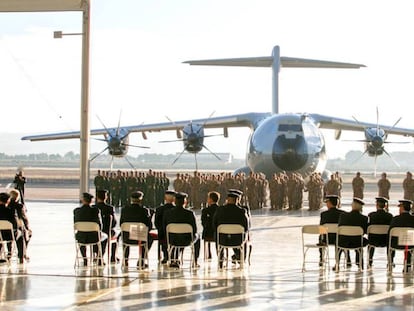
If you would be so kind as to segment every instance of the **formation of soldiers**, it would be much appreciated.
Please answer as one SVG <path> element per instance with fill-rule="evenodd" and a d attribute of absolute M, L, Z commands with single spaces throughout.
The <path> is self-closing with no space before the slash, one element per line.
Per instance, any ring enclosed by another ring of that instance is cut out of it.
<path fill-rule="evenodd" d="M 144 203 L 147 207 L 154 208 L 162 204 L 165 191 L 171 188 L 177 192 L 184 192 L 188 194 L 189 206 L 198 209 L 206 206 L 205 198 L 209 192 L 214 191 L 220 193 L 222 199 L 219 204 L 225 204 L 224 199 L 229 189 L 238 189 L 244 193 L 240 204 L 248 205 L 250 209 L 258 209 L 268 206 L 272 209 L 279 210 L 297 210 L 303 208 L 303 193 L 308 191 L 309 210 L 318 210 L 322 207 L 324 197 L 334 194 L 340 198 L 343 185 L 342 176 L 337 172 L 331 175 L 329 180 L 324 182 L 320 173 L 313 173 L 306 182 L 300 174 L 292 172 L 283 172 L 275 174 L 268 181 L 263 173 L 250 173 L 247 177 L 243 172 L 235 175 L 229 172 L 213 173 L 204 172 L 184 173 L 177 173 L 175 178 L 171 184 L 165 172 L 150 171 L 98 171 L 93 182 L 97 190 L 102 189 L 108 190 L 111 204 L 116 207 L 128 206 L 130 196 L 133 192 L 140 191 L 145 192 Z M 414 201 L 414 180 L 410 171 L 407 175 L 402 184 L 404 191 L 404 199 Z M 353 197 L 364 199 L 364 180 L 358 171 L 352 182 Z M 378 182 L 378 195 L 389 199 L 389 192 L 391 184 L 384 172 Z"/>
<path fill-rule="evenodd" d="M 165 172 L 155 172 L 150 169 L 147 173 L 140 171 L 122 171 L 118 170 L 117 172 L 103 171 L 98 170 L 94 179 L 94 183 L 96 190 L 107 190 L 109 193 L 109 203 L 115 207 L 124 207 L 130 205 L 130 199 L 132 192 L 141 191 L 145 193 L 144 204 L 149 207 L 154 207 L 159 205 L 163 202 L 164 192 L 169 189 L 170 182 Z"/>

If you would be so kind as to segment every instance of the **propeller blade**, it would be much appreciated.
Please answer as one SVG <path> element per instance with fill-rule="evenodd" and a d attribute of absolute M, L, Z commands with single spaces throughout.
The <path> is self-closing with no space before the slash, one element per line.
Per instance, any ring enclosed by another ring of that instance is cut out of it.
<path fill-rule="evenodd" d="M 363 152 L 362 155 L 358 157 L 358 158 L 353 161 L 353 163 L 355 163 L 361 159 L 368 151 L 369 150 L 365 150 L 364 154 Z"/>
<path fill-rule="evenodd" d="M 222 134 L 213 134 L 211 135 L 204 135 L 203 138 L 211 137 L 220 136 L 225 136 Z"/>
<path fill-rule="evenodd" d="M 366 140 L 342 140 L 340 141 L 349 142 L 363 142 L 368 143 L 371 141 L 364 139 Z"/>
<path fill-rule="evenodd" d="M 114 158 L 112 155 L 111 159 L 110 170 L 111 172 L 113 170 L 113 166 Z"/>
<path fill-rule="evenodd" d="M 214 115 L 215 111 L 213 111 L 208 117 L 203 124 L 203 126 L 199 128 L 199 131 L 198 129 L 197 134 L 201 131 L 201 129 L 205 127 L 206 124 L 213 115 Z"/>
<path fill-rule="evenodd" d="M 195 153 L 194 155 L 195 159 L 196 171 L 198 171 L 198 165 L 197 158 L 197 154 Z"/>
<path fill-rule="evenodd" d="M 112 137 L 112 136 L 108 129 L 99 117 L 100 116 L 96 115 L 97 118 L 106 131 L 109 136 Z"/>
<path fill-rule="evenodd" d="M 376 134 L 378 137 L 379 133 L 379 113 L 378 106 L 376 107 L 377 121 L 377 130 Z"/>
<path fill-rule="evenodd" d="M 120 113 L 118 121 L 118 125 L 117 128 L 116 135 L 119 136 L 120 125 L 121 119 L 122 110 L 121 108 Z M 122 140 L 124 138 L 123 136 Z"/>
<path fill-rule="evenodd" d="M 202 146 L 219 160 L 221 161 L 222 160 L 218 155 L 211 151 L 208 147 L 203 144 Z"/>
<path fill-rule="evenodd" d="M 136 170 L 136 168 L 134 166 L 129 160 L 127 156 L 124 157 L 125 159 L 131 167 L 132 169 Z"/>
<path fill-rule="evenodd" d="M 94 138 L 94 137 L 91 139 L 99 141 L 108 142 L 107 139 Z"/>
<path fill-rule="evenodd" d="M 173 166 L 182 155 L 185 151 L 185 147 L 183 150 L 176 158 L 172 163 Z"/>
<path fill-rule="evenodd" d="M 181 142 L 184 140 L 180 139 L 177 139 L 173 140 L 168 140 L 162 141 L 158 141 L 158 143 L 162 143 L 177 142 Z"/>
<path fill-rule="evenodd" d="M 400 167 L 399 163 L 395 161 L 389 153 L 385 150 L 384 151 L 384 152 L 392 161 L 396 166 L 400 168 Z"/>
<path fill-rule="evenodd" d="M 388 131 L 389 131 L 396 127 L 397 124 L 401 121 L 402 117 L 400 117 Z"/>
<path fill-rule="evenodd" d="M 122 143 L 123 146 L 133 147 L 146 149 L 150 149 L 150 147 L 146 146 L 135 145 Z"/>
<path fill-rule="evenodd" d="M 110 148 L 108 146 L 105 148 L 100 152 L 90 159 L 90 163 L 91 162 L 94 160 L 104 152 Z"/>
<path fill-rule="evenodd" d="M 375 155 L 374 164 L 374 175 L 376 178 L 377 174 L 377 155 Z"/>

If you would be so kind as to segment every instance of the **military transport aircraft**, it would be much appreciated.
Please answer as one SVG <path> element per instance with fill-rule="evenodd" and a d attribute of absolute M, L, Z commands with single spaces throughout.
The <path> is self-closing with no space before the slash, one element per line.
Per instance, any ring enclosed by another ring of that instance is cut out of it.
<path fill-rule="evenodd" d="M 120 145 L 133 132 L 141 132 L 145 139 L 147 132 L 170 131 L 174 129 L 177 133 L 177 137 L 183 141 L 185 151 L 196 153 L 205 148 L 204 141 L 204 129 L 215 128 L 222 128 L 224 137 L 228 137 L 228 128 L 237 127 L 247 127 L 251 129 L 246 158 L 246 166 L 240 168 L 235 172 L 262 172 L 268 177 L 277 172 L 284 171 L 296 171 L 305 177 L 316 171 L 324 173 L 327 158 L 324 137 L 320 129 L 335 129 L 335 138 L 339 140 L 342 130 L 364 132 L 366 137 L 366 148 L 374 147 L 380 150 L 384 150 L 383 146 L 388 134 L 414 137 L 414 129 L 400 128 L 377 124 L 367 123 L 310 113 L 278 113 L 278 77 L 280 68 L 294 67 L 299 68 L 340 68 L 357 69 L 366 66 L 359 64 L 345 63 L 285 57 L 280 57 L 280 51 L 279 46 L 274 46 L 271 56 L 259 57 L 187 61 L 183 63 L 193 65 L 266 67 L 271 67 L 273 74 L 273 97 L 272 112 L 263 113 L 255 112 L 225 116 L 183 121 L 131 126 L 124 126 L 119 129 L 97 129 L 91 131 L 91 135 L 107 135 L 108 131 L 119 138 Z M 34 141 L 75 138 L 80 138 L 80 132 L 67 132 L 22 137 L 22 139 Z M 370 155 L 378 155 L 382 153 L 367 150 Z M 112 146 L 108 144 L 108 148 L 111 153 Z"/>

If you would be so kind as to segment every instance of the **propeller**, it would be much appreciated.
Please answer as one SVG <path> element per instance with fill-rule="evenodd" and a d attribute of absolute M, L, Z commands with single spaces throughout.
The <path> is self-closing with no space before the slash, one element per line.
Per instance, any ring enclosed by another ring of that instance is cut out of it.
<path fill-rule="evenodd" d="M 107 143 L 107 146 L 101 151 L 90 159 L 91 162 L 106 151 L 108 150 L 112 156 L 111 163 L 111 169 L 112 171 L 114 156 L 120 157 L 124 157 L 125 159 L 132 168 L 135 169 L 131 162 L 126 157 L 127 152 L 127 148 L 130 147 L 149 149 L 150 147 L 131 144 L 128 143 L 128 139 L 129 131 L 121 127 L 121 112 L 120 114 L 117 127 L 115 131 L 112 129 L 108 129 L 99 117 L 98 115 L 97 118 L 105 130 L 104 138 L 94 138 L 94 140 L 103 141 Z"/>
<path fill-rule="evenodd" d="M 184 145 L 183 149 L 171 164 L 174 165 L 184 153 L 186 151 L 194 153 L 195 159 L 196 170 L 198 170 L 197 153 L 203 148 L 207 149 L 206 150 L 220 161 L 222 160 L 219 156 L 208 148 L 203 142 L 204 138 L 212 137 L 217 136 L 223 136 L 223 134 L 204 135 L 204 128 L 208 121 L 214 113 L 214 110 L 205 121 L 202 125 L 198 124 L 194 124 L 192 121 L 183 128 L 181 130 L 177 128 L 177 139 L 160 141 L 158 142 L 160 143 L 177 142 L 181 141 Z M 176 123 L 167 116 L 166 117 L 172 124 Z M 184 135 L 184 139 L 181 135 L 181 131 Z"/>
<path fill-rule="evenodd" d="M 361 140 L 347 140 L 350 141 L 359 142 L 363 142 L 367 144 L 366 149 L 363 154 L 359 157 L 353 162 L 356 162 L 361 159 L 367 152 L 370 156 L 374 156 L 375 175 L 376 177 L 377 159 L 378 155 L 385 153 L 397 167 L 401 167 L 384 148 L 384 144 L 395 143 L 405 144 L 410 142 L 405 142 L 387 141 L 388 132 L 395 128 L 402 118 L 401 117 L 390 127 L 386 130 L 380 128 L 379 123 L 379 110 L 376 106 L 376 126 L 374 132 L 374 128 L 365 128 L 365 139 Z M 362 125 L 355 116 L 351 117 L 362 127 Z"/>

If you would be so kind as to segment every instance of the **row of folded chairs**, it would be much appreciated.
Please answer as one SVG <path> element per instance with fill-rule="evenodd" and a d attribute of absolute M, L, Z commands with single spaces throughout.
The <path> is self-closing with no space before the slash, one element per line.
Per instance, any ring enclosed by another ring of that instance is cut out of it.
<path fill-rule="evenodd" d="M 76 222 L 74 225 L 76 250 L 75 269 L 86 262 L 100 266 L 104 261 L 101 243 L 103 240 L 108 239 L 107 247 L 108 263 L 110 262 L 110 252 L 112 243 L 117 243 L 116 238 L 106 236 L 100 229 L 98 224 L 94 222 Z M 219 270 L 227 266 L 228 252 L 229 248 L 240 250 L 241 257 L 239 261 L 241 270 L 244 266 L 246 247 L 249 243 L 248 262 L 250 264 L 251 247 L 248 235 L 244 230 L 243 226 L 235 224 L 223 224 L 218 226 L 217 233 L 219 237 L 217 245 L 217 254 L 225 253 L 225 256 L 218 257 L 218 264 Z M 148 232 L 148 227 L 143 223 L 126 222 L 121 224 L 122 254 L 122 266 L 125 267 L 125 253 L 126 247 L 138 247 L 137 257 L 129 257 L 129 259 L 137 259 L 137 265 L 138 269 L 143 269 L 148 267 L 148 251 L 148 237 L 149 233 L 156 241 L 157 237 L 156 230 Z M 180 255 L 178 259 L 180 267 L 183 262 L 184 248 L 188 247 L 191 251 L 190 268 L 195 268 L 196 266 L 194 245 L 198 237 L 194 237 L 192 226 L 188 224 L 178 223 L 172 223 L 167 225 L 166 232 L 168 251 L 168 263 L 171 265 L 173 252 L 177 251 Z M 97 237 L 94 241 L 82 242 L 76 240 L 76 232 L 95 232 Z M 89 253 L 85 258 L 81 253 L 79 248 L 83 247 L 89 248 Z M 185 239 L 173 239 L 177 235 L 183 235 Z M 160 261 L 160 245 L 158 245 L 158 264 Z M 128 233 L 128 238 L 122 239 L 125 235 L 124 233 Z M 142 257 L 141 246 L 145 249 Z M 213 241 L 205 241 L 205 243 L 209 243 Z M 230 237 L 237 237 L 236 239 Z"/>
<path fill-rule="evenodd" d="M 319 262 L 321 267 L 330 269 L 329 263 L 330 259 L 329 252 L 329 243 L 315 243 L 315 236 L 318 235 L 320 241 L 328 241 L 328 234 L 332 233 L 336 234 L 335 251 L 335 266 L 334 270 L 338 273 L 340 266 L 340 255 L 343 251 L 346 255 L 346 258 L 349 251 L 353 250 L 359 253 L 359 262 L 357 263 L 360 272 L 363 268 L 364 240 L 364 232 L 362 228 L 358 226 L 339 226 L 336 224 L 326 224 L 322 225 L 306 225 L 302 226 L 302 246 L 303 252 L 302 271 L 305 271 L 305 265 L 307 261 L 309 263 L 313 261 L 305 259 L 309 249 L 318 249 L 323 254 Z M 368 238 L 367 253 L 367 259 L 372 248 L 382 247 L 387 248 L 387 269 L 390 274 L 395 266 L 392 254 L 396 251 L 404 251 L 403 271 L 408 271 L 407 267 L 413 266 L 413 256 L 407 256 L 408 252 L 413 255 L 414 251 L 414 228 L 410 227 L 394 227 L 390 230 L 388 225 L 369 225 L 367 231 Z M 386 235 L 388 243 L 380 246 L 370 243 L 369 237 L 373 235 Z M 341 244 L 341 237 L 345 238 L 354 237 L 360 238 L 360 242 L 356 247 L 351 247 Z M 407 261 L 407 258 L 411 258 L 410 262 Z M 343 264 L 346 265 L 347 261 Z M 398 241 L 396 244 L 394 241 Z"/>

